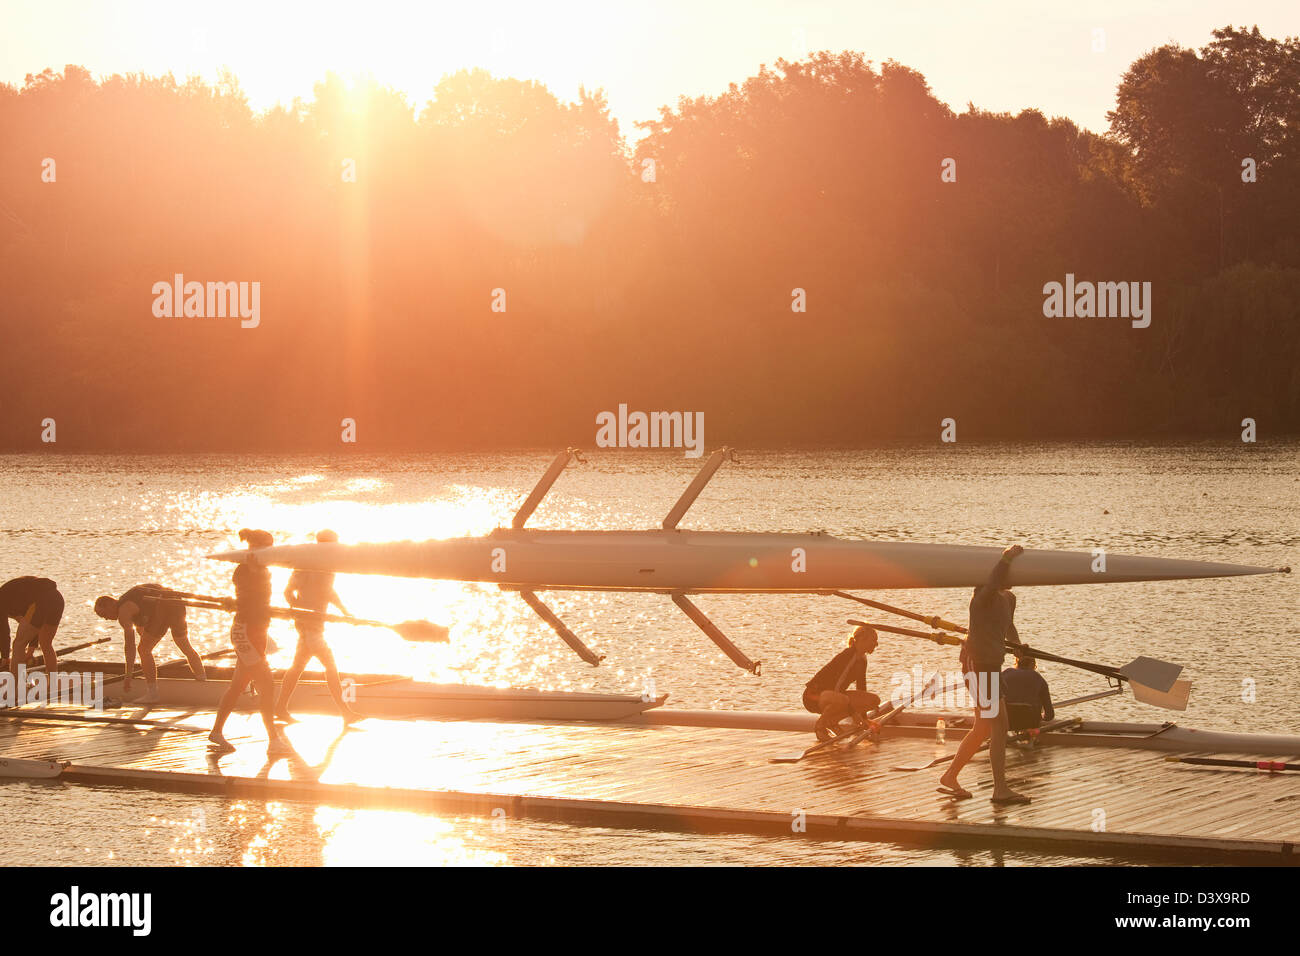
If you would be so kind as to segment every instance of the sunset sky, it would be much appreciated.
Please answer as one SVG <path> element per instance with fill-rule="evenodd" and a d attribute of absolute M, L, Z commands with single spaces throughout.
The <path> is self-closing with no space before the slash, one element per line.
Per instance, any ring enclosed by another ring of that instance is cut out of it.
<path fill-rule="evenodd" d="M 1256 24 L 1270 36 L 1300 35 L 1300 6 L 1293 0 L 1241 0 L 1233 3 L 1130 0 L 1048 4 L 1038 1 L 893 3 L 835 0 L 805 3 L 770 0 L 663 0 L 635 3 L 588 0 L 476 0 L 470 3 L 364 1 L 177 3 L 164 0 L 5 0 L 0 17 L 0 81 L 21 85 L 25 74 L 75 63 L 98 75 L 126 72 L 196 74 L 212 80 L 223 65 L 235 72 L 257 110 L 310 93 L 328 69 L 346 75 L 369 73 L 422 106 L 440 76 L 464 67 L 482 66 L 497 74 L 539 80 L 563 98 L 573 98 L 580 84 L 604 89 L 625 133 L 680 95 L 714 94 L 753 73 L 759 65 L 821 49 L 856 49 L 877 62 L 891 57 L 924 72 L 938 97 L 960 111 L 969 100 L 984 109 L 1013 112 L 1030 105 L 1101 132 L 1121 73 L 1140 53 L 1169 41 L 1200 47 L 1216 26 Z M 1092 50 L 1095 28 L 1105 30 L 1105 51 Z"/>

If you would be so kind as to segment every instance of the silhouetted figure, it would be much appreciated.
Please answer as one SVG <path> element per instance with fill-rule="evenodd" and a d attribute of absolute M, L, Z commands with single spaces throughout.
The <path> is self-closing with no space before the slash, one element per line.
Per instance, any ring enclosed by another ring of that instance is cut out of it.
<path fill-rule="evenodd" d="M 32 643 L 39 643 L 48 674 L 57 672 L 57 660 L 53 644 L 65 607 L 65 600 L 52 579 L 29 576 L 23 576 L 11 580 L 0 586 L 0 655 L 9 659 L 9 670 L 16 676 L 18 667 L 28 662 Z M 11 649 L 10 617 L 18 623 Z"/>
<path fill-rule="evenodd" d="M 232 579 L 235 590 L 236 611 L 231 631 L 231 642 L 237 655 L 230 685 L 219 701 L 214 725 L 209 737 L 212 751 L 227 754 L 235 749 L 223 735 L 224 726 L 238 699 L 251 681 L 255 686 L 259 706 L 268 737 L 268 755 L 277 755 L 291 752 L 292 748 L 279 731 L 274 721 L 275 686 L 266 656 L 271 600 L 271 572 L 257 561 L 256 550 L 272 545 L 273 537 L 264 530 L 241 529 L 238 538 L 248 544 L 249 556 L 236 567 Z"/>
<path fill-rule="evenodd" d="M 1033 729 L 1054 718 L 1054 710 L 1047 681 L 1036 671 L 1036 660 L 1032 657 L 1018 657 L 1014 668 L 1007 668 L 1002 672 L 1001 681 L 1002 692 L 1008 715 L 1008 729 L 1013 732 Z"/>
<path fill-rule="evenodd" d="M 1002 700 L 1000 674 L 1008 643 L 1019 644 L 1019 638 L 1014 625 L 1015 597 L 1007 584 L 1011 562 L 1024 552 L 1022 547 L 1014 545 L 1005 550 L 984 584 L 976 588 L 970 603 L 969 634 L 962 648 L 962 669 L 970 692 L 975 701 L 974 727 L 962 740 L 948 771 L 940 778 L 940 792 L 965 800 L 972 794 L 958 784 L 958 775 L 984 742 L 988 740 L 994 781 L 993 802 L 1001 804 L 1028 803 L 1030 798 L 1010 790 L 1005 781 L 1005 763 L 1007 712 Z"/>
<path fill-rule="evenodd" d="M 324 668 L 329 691 L 347 726 L 362 718 L 344 699 L 337 665 L 324 636 L 324 621 L 312 618 L 295 618 L 295 626 L 299 635 L 294 661 L 284 676 L 276 709 L 276 718 L 288 722 L 294 721 L 288 707 L 301 675 L 312 658 L 319 660 Z M 330 572 L 294 570 L 284 594 L 291 607 L 326 612 L 331 603 L 342 613 L 348 614 L 334 587 L 334 574 Z M 321 530 L 315 536 L 317 543 L 337 543 L 338 535 L 331 530 Z"/>
<path fill-rule="evenodd" d="M 119 623 L 124 635 L 124 669 L 123 690 L 130 692 L 136 659 L 137 633 L 139 638 L 139 655 L 145 676 L 146 692 L 137 702 L 147 704 L 158 703 L 157 665 L 152 652 L 169 631 L 177 647 L 186 658 L 193 676 L 198 680 L 207 679 L 201 657 L 189 642 L 186 609 L 181 602 L 163 602 L 165 591 L 159 584 L 147 583 L 131 587 L 119 598 L 101 596 L 95 601 L 94 610 L 99 617 Z"/>
<path fill-rule="evenodd" d="M 866 674 L 867 656 L 878 647 L 878 633 L 868 625 L 859 625 L 849 639 L 848 646 L 823 667 L 806 685 L 803 695 L 805 709 L 820 715 L 814 728 L 819 740 L 826 740 L 839 732 L 839 724 L 845 717 L 852 717 L 859 723 L 865 721 L 868 713 L 880 706 L 879 696 L 866 690 Z M 857 690 L 848 690 L 851 684 L 856 684 Z"/>

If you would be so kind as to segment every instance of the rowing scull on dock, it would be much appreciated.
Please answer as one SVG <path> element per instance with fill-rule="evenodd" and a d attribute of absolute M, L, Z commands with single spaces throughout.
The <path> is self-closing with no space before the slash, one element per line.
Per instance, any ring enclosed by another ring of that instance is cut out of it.
<path fill-rule="evenodd" d="M 762 663 L 746 656 L 688 597 L 700 594 L 812 594 L 843 597 L 850 590 L 975 587 L 983 583 L 1001 548 L 983 546 L 849 540 L 824 533 L 709 532 L 680 530 L 677 525 L 731 451 L 725 447 L 712 453 L 657 530 L 538 530 L 525 527 L 529 516 L 576 453 L 572 448 L 558 455 L 515 515 L 510 528 L 499 528 L 487 535 L 440 540 L 342 544 L 315 543 L 213 553 L 208 558 L 306 570 L 498 584 L 502 591 L 515 591 L 586 661 L 596 666 L 603 657 L 591 650 L 538 598 L 536 592 L 564 590 L 665 593 L 736 665 L 758 675 Z M 1025 550 L 1009 574 L 1007 587 L 1137 582 L 1286 573 L 1287 569 L 1180 559 L 1055 550 Z"/>

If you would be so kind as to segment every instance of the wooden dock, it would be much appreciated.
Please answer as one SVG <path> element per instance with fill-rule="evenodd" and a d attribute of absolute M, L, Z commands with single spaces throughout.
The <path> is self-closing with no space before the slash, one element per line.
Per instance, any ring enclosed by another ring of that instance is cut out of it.
<path fill-rule="evenodd" d="M 542 724 L 485 721 L 367 720 L 351 733 L 340 733 L 337 718 L 310 715 L 287 730 L 298 756 L 267 761 L 264 734 L 257 717 L 236 713 L 227 730 L 238 751 L 216 761 L 205 749 L 211 712 L 115 711 L 112 716 L 147 717 L 171 726 L 59 721 L 29 716 L 0 719 L 0 757 L 43 757 L 72 762 L 59 784 L 109 785 L 355 806 L 380 806 L 671 830 L 805 835 L 811 839 L 861 839 L 924 845 L 970 845 L 1028 849 L 1060 854 L 1293 864 L 1300 859 L 1300 774 L 1208 769 L 1171 764 L 1152 751 L 1049 746 L 1007 752 L 1012 786 L 1033 798 L 1033 804 L 999 809 L 990 803 L 988 755 L 979 755 L 962 776 L 975 798 L 959 803 L 934 792 L 941 769 L 907 773 L 890 768 L 924 763 L 946 750 L 930 739 L 898 737 L 789 764 L 770 764 L 771 757 L 797 752 L 812 741 L 807 735 L 777 731 L 629 724 Z"/>

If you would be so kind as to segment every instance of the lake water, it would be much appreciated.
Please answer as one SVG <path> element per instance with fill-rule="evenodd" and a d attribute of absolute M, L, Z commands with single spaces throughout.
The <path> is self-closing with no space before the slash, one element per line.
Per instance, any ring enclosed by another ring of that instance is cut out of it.
<path fill-rule="evenodd" d="M 746 452 L 719 472 L 681 524 L 701 530 L 810 531 L 886 540 L 1092 550 L 1278 566 L 1300 564 L 1300 443 L 1265 444 L 947 446 L 846 451 Z M 88 609 L 94 598 L 148 580 L 197 592 L 228 593 L 230 566 L 202 559 L 205 553 L 234 546 L 239 527 L 265 527 L 284 543 L 307 541 L 312 530 L 331 526 L 346 541 L 437 538 L 482 533 L 506 524 L 553 454 L 538 450 L 476 455 L 284 457 L 0 456 L 0 579 L 31 573 L 55 578 L 68 601 L 60 645 L 121 633 Z M 670 707 L 798 710 L 801 685 L 844 644 L 847 616 L 887 620 L 836 598 L 794 596 L 698 597 L 697 602 L 749 656 L 765 661 L 762 678 L 740 671 L 663 596 L 554 593 L 545 600 L 606 661 L 597 669 L 584 664 L 518 598 L 489 586 L 342 576 L 337 587 L 353 614 L 389 620 L 429 618 L 452 628 L 449 646 L 410 645 L 388 631 L 336 628 L 329 635 L 343 667 L 463 683 L 668 693 Z M 1300 732 L 1300 588 L 1295 577 L 1270 577 L 1022 589 L 1016 618 L 1023 639 L 1038 647 L 1115 665 L 1144 654 L 1184 663 L 1195 687 L 1181 725 L 1265 732 Z M 700 464 L 675 453 L 602 452 L 567 470 L 531 519 L 530 527 L 655 528 Z M 951 853 L 758 839 L 645 834 L 616 841 L 621 850 L 591 856 L 607 862 L 690 861 L 697 849 L 715 862 L 963 862 Z M 422 863 L 461 843 L 470 862 L 580 862 L 579 847 L 610 831 L 529 824 L 527 847 L 485 837 L 483 820 L 428 818 L 429 851 Z M 339 846 L 385 829 L 367 814 L 321 810 L 295 815 L 296 826 L 315 827 L 323 847 L 300 862 L 347 861 Z M 870 666 L 878 691 L 899 671 L 955 667 L 955 652 L 912 639 L 885 637 Z M 0 785 L 2 803 L 55 793 L 84 813 L 118 814 L 141 796 Z M 874 592 L 885 602 L 964 621 L 970 591 Z M 1158 722 L 1169 714 L 1138 705 L 1128 695 L 1077 707 L 1080 716 Z M 109 861 L 98 846 L 85 862 L 157 863 L 175 846 L 125 839 Z M 1058 700 L 1104 688 L 1102 679 L 1061 666 L 1042 666 Z M 226 648 L 228 617 L 192 610 L 191 635 L 202 652 Z M 271 632 L 282 647 L 272 663 L 287 664 L 295 641 L 292 626 L 278 621 Z M 277 862 L 276 854 L 242 856 L 235 847 L 194 862 Z M 120 656 L 120 640 L 85 656 Z M 150 794 L 153 809 L 183 798 Z M 213 813 L 225 820 L 226 804 L 212 800 Z M 70 848 L 86 838 L 71 827 Z M 276 571 L 277 594 L 289 572 Z"/>

